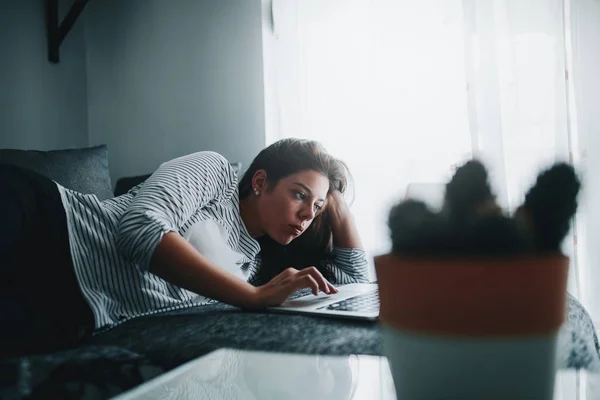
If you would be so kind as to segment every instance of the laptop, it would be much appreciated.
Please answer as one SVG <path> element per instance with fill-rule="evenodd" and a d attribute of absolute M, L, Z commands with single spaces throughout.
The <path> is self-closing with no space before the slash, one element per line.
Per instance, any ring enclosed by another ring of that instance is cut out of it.
<path fill-rule="evenodd" d="M 337 286 L 340 292 L 330 295 L 320 292 L 316 297 L 312 292 L 284 303 L 279 306 L 267 308 L 268 310 L 279 313 L 308 314 L 332 317 L 367 320 L 377 320 L 379 315 L 379 293 L 377 283 L 358 283 Z"/>

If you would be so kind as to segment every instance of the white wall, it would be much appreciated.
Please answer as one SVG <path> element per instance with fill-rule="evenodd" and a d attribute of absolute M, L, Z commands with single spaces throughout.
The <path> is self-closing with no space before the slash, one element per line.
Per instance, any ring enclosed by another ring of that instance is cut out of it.
<path fill-rule="evenodd" d="M 47 150 L 74 147 L 82 147 L 88 145 L 87 120 L 87 103 L 84 36 L 84 26 L 81 17 L 60 47 L 60 64 L 50 64 L 47 55 L 44 0 L 0 0 L 0 148 L 9 148 Z M 60 1 L 59 13 L 64 15 L 72 1 Z"/>
<path fill-rule="evenodd" d="M 90 145 L 106 143 L 109 148 L 111 175 L 113 182 L 120 177 L 152 172 L 160 163 L 174 157 L 200 150 L 215 150 L 233 161 L 242 161 L 245 168 L 264 144 L 264 106 L 261 29 L 261 0 L 104 0 L 90 2 L 86 11 L 86 38 Z"/>

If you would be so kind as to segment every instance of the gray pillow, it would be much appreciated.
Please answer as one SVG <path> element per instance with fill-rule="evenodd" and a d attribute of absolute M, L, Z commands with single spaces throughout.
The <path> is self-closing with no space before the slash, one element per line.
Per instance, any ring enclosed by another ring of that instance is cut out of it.
<path fill-rule="evenodd" d="M 108 165 L 108 153 L 106 144 L 97 146 L 85 148 L 45 151 L 30 150 L 0 149 L 0 164 L 9 164 L 29 169 L 46 176 L 67 188 L 86 194 L 94 194 L 101 200 L 113 197 Z"/>

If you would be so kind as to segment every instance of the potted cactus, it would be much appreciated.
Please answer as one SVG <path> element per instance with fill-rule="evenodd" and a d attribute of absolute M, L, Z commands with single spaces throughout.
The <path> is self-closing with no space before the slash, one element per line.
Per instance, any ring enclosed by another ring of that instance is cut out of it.
<path fill-rule="evenodd" d="M 480 161 L 469 161 L 458 169 L 446 187 L 442 210 L 435 212 L 418 200 L 406 200 L 392 207 L 388 221 L 392 242 L 392 253 L 375 257 L 375 264 L 380 294 L 384 349 L 391 366 L 398 398 L 471 398 L 552 399 L 554 385 L 556 337 L 565 316 L 566 292 L 569 260 L 560 249 L 577 208 L 577 196 L 581 186 L 573 167 L 564 163 L 557 163 L 541 173 L 526 195 L 523 204 L 510 216 L 497 205 L 489 183 L 486 168 Z"/>

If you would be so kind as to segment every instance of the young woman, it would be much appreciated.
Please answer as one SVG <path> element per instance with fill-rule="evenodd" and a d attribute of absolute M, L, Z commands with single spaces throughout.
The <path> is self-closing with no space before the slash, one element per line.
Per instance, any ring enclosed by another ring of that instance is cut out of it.
<path fill-rule="evenodd" d="M 342 162 L 332 157 L 316 142 L 286 138 L 266 148 L 258 154 L 238 184 L 236 175 L 225 158 L 214 152 L 198 152 L 166 162 L 145 182 L 121 196 L 105 201 L 67 189 L 44 177 L 27 170 L 6 166 L 0 166 L 0 218 L 2 222 L 0 245 L 1 342 L 5 352 L 34 351 L 73 343 L 95 330 L 111 327 L 135 317 L 157 312 L 199 305 L 214 299 L 244 308 L 259 308 L 281 304 L 297 289 L 311 288 L 313 292 L 336 293 L 335 284 L 367 281 L 367 262 L 350 212 L 342 195 L 347 185 L 347 170 Z"/>

